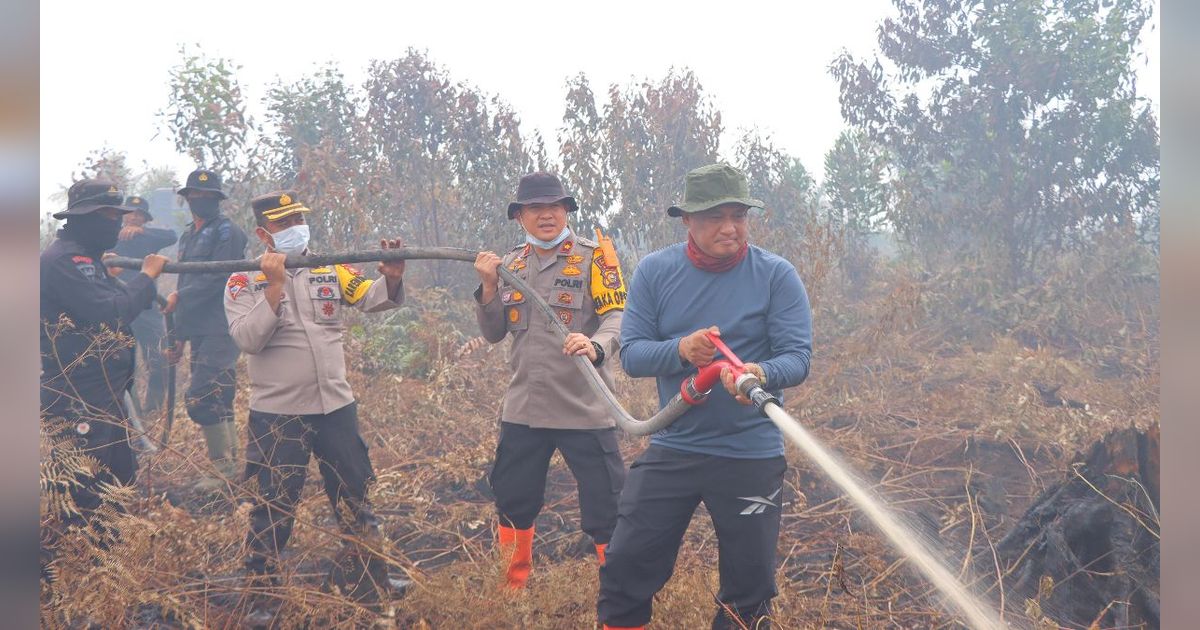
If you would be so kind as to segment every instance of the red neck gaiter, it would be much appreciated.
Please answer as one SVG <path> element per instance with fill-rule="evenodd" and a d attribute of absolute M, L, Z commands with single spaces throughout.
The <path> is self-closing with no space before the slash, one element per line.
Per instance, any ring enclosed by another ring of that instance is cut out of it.
<path fill-rule="evenodd" d="M 722 273 L 731 269 L 740 263 L 745 257 L 748 251 L 748 243 L 744 243 L 736 253 L 726 258 L 718 258 L 703 252 L 689 233 L 687 247 L 687 255 L 692 264 L 700 270 L 713 273 Z"/>

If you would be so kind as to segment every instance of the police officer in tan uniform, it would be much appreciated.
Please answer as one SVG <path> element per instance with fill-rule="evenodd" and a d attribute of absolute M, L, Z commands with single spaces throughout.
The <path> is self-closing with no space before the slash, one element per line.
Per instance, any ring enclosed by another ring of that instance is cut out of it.
<path fill-rule="evenodd" d="M 583 530 L 592 537 L 600 564 L 616 522 L 617 500 L 626 477 L 612 417 L 573 364 L 572 356 L 586 356 L 597 367 L 603 379 L 612 387 L 610 366 L 619 346 L 619 330 L 626 294 L 621 271 L 610 241 L 601 244 L 574 234 L 567 225 L 567 215 L 578 207 L 554 175 L 538 171 L 520 179 L 516 201 L 508 206 L 508 219 L 517 219 L 526 232 L 526 241 L 501 258 L 492 252 L 481 252 L 474 263 L 482 283 L 476 291 L 477 317 L 483 336 L 495 344 L 511 334 L 513 376 L 504 400 L 500 435 L 490 479 L 499 515 L 498 542 L 509 559 L 506 580 L 511 588 L 523 588 L 531 570 L 534 522 L 543 505 L 547 467 L 556 448 L 562 455 L 578 483 Z M 501 264 L 524 280 L 548 303 L 571 332 L 565 340 L 527 296 L 500 280 L 497 269 Z"/>
<path fill-rule="evenodd" d="M 262 195 L 251 202 L 258 225 L 255 233 L 268 250 L 261 258 L 261 272 L 232 274 L 227 281 L 224 303 L 230 333 L 240 350 L 247 355 L 251 389 L 249 422 L 248 473 L 256 473 L 260 492 L 252 509 L 246 566 L 252 580 L 274 573 L 276 557 L 292 533 L 294 509 L 303 487 L 310 455 L 316 455 L 327 495 L 343 532 L 358 538 L 379 538 L 378 523 L 367 502 L 367 486 L 374 478 L 366 444 L 359 434 L 356 403 L 347 379 L 342 337 L 344 332 L 343 313 L 348 307 L 374 313 L 398 307 L 403 302 L 403 261 L 379 264 L 380 280 L 369 280 L 348 264 L 310 269 L 284 269 L 285 255 L 306 253 L 309 233 L 304 217 L 310 211 L 291 190 Z M 372 602 L 395 584 L 388 584 L 386 564 L 367 550 L 352 544 L 345 547 L 330 579 L 360 601 Z M 383 248 L 401 247 L 399 239 L 380 243 Z M 260 607 L 250 615 L 270 615 Z"/>

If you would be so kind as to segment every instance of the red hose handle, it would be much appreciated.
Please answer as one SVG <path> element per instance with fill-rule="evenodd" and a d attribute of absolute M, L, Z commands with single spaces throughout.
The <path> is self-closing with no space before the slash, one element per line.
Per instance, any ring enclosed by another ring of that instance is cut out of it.
<path fill-rule="evenodd" d="M 708 331 L 705 335 L 725 358 L 717 360 L 699 369 L 698 373 L 681 383 L 681 395 L 686 402 L 692 405 L 698 405 L 704 401 L 708 393 L 719 382 L 721 373 L 724 368 L 730 368 L 735 378 L 739 377 L 744 371 L 744 364 L 723 342 L 718 335 Z"/>
<path fill-rule="evenodd" d="M 735 369 L 735 376 L 739 375 L 744 367 L 743 362 L 726 346 L 718 335 L 710 331 L 705 333 L 707 337 Z"/>

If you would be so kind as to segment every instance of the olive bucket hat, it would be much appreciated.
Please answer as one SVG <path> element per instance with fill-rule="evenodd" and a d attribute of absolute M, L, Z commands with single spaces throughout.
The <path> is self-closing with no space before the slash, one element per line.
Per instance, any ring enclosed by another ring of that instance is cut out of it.
<path fill-rule="evenodd" d="M 677 217 L 707 210 L 728 203 L 737 203 L 753 208 L 764 208 L 763 202 L 749 196 L 748 182 L 744 174 L 729 165 L 717 163 L 697 168 L 686 174 L 684 189 L 684 201 L 679 205 L 670 207 L 667 211 L 668 216 Z"/>

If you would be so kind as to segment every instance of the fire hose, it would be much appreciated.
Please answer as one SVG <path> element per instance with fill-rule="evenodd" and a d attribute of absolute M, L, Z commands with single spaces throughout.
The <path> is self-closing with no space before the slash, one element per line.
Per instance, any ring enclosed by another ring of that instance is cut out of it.
<path fill-rule="evenodd" d="M 700 373 L 685 381 L 680 390 L 664 408 L 649 419 L 639 420 L 627 413 L 604 382 L 599 373 L 586 356 L 574 356 L 573 360 L 588 385 L 604 403 L 620 428 L 630 434 L 640 436 L 652 434 L 669 425 L 695 404 L 700 404 L 719 377 L 719 369 Z M 353 252 L 312 255 L 287 255 L 284 268 L 313 268 L 337 264 L 379 262 L 406 260 L 454 260 L 474 263 L 478 252 L 459 248 L 441 247 L 403 247 L 394 249 L 381 249 Z M 163 273 L 222 273 L 227 274 L 260 270 L 260 262 L 254 259 L 240 260 L 166 263 Z M 530 298 L 535 307 L 543 313 L 564 339 L 571 332 L 558 318 L 548 303 L 523 280 L 502 265 L 498 270 L 500 277 Z M 140 269 L 142 260 L 124 257 L 111 257 L 104 260 L 106 265 L 130 269 Z M 174 401 L 173 391 L 168 391 L 168 409 L 173 408 Z M 168 421 L 167 433 L 171 429 Z"/>
<path fill-rule="evenodd" d="M 605 404 L 621 429 L 633 435 L 644 436 L 667 427 L 693 406 L 703 404 L 726 368 L 731 371 L 738 391 L 747 398 L 780 429 L 782 433 L 825 471 L 830 477 L 863 511 L 896 548 L 908 558 L 954 605 L 974 630 L 982 630 L 1003 627 L 995 613 L 971 595 L 933 554 L 865 488 L 796 420 L 783 409 L 778 398 L 764 389 L 763 384 L 716 335 L 709 333 L 708 337 L 723 357 L 703 367 L 681 384 L 680 391 L 657 413 L 647 420 L 638 420 L 626 412 L 586 356 L 574 356 L 573 360 L 589 386 Z M 458 248 L 438 247 L 405 247 L 323 255 L 287 255 L 284 268 L 312 268 L 336 264 L 425 259 L 474 262 L 478 252 Z M 166 263 L 163 270 L 167 273 L 232 273 L 260 270 L 260 263 L 256 260 Z M 569 332 L 546 301 L 525 282 L 502 265 L 498 270 L 500 277 L 526 295 L 565 339 Z M 138 270 L 143 261 L 131 258 L 113 257 L 104 261 L 107 265 Z M 173 406 L 172 390 L 168 403 Z"/>

